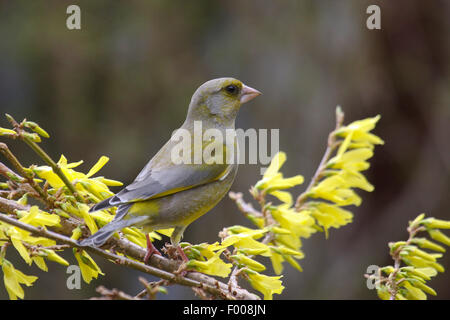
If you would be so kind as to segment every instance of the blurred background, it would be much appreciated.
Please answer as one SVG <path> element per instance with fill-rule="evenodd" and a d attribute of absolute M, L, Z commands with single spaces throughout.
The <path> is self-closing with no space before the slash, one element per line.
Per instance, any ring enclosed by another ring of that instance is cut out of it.
<path fill-rule="evenodd" d="M 242 107 L 237 122 L 237 128 L 280 128 L 280 149 L 287 153 L 289 159 L 283 168 L 284 175 L 304 174 L 306 181 L 312 176 L 325 150 L 327 135 L 334 127 L 334 112 L 336 105 L 341 105 L 346 115 L 346 122 L 382 114 L 375 132 L 387 143 L 377 149 L 367 176 L 377 189 L 371 193 L 360 192 L 364 203 L 358 208 L 353 208 L 354 222 L 338 230 L 332 229 L 328 241 L 321 232 L 304 241 L 305 259 L 300 262 L 304 270 L 301 274 L 287 265 L 284 279 L 285 291 L 276 299 L 376 299 L 376 292 L 368 290 L 363 276 L 368 265 L 391 265 L 387 245 L 389 241 L 405 239 L 407 222 L 423 212 L 437 218 L 450 219 L 450 2 L 413 0 L 381 1 L 209 1 L 0 1 L 0 111 L 10 113 L 17 119 L 25 118 L 38 122 L 52 137 L 41 145 L 57 160 L 62 153 L 72 162 L 84 159 L 83 169 L 86 173 L 102 154 L 112 158 L 100 174 L 129 184 L 141 169 L 184 120 L 191 95 L 200 84 L 212 78 L 232 76 L 261 91 L 264 95 Z M 24 264 L 19 257 L 10 257 L 16 267 L 28 274 L 40 276 L 35 285 L 25 289 L 27 299 L 77 299 L 95 296 L 95 287 L 102 285 L 134 294 L 142 290 L 138 278 L 141 274 L 96 258 L 106 275 L 77 290 L 67 290 L 65 267 L 50 263 L 48 274 Z M 185 234 L 184 240 L 195 243 L 216 241 L 218 232 L 225 226 L 248 223 L 226 197 L 215 209 L 191 225 Z M 243 192 L 249 201 L 248 188 L 259 179 L 260 165 L 243 165 L 231 190 Z M 66 7 L 74 3 L 81 7 L 81 30 L 67 30 L 66 25 Z M 441 299 L 450 299 L 450 271 L 429 282 Z M 371 3 L 381 6 L 381 30 L 368 30 L 366 9 Z M 22 143 L 6 141 L 24 164 L 36 163 L 40 160 Z M 190 289 L 172 286 L 164 299 L 184 299 L 195 298 Z M 446 254 L 441 261 L 450 270 L 450 255 Z M 0 299 L 8 298 L 3 283 L 0 287 Z M 1 118 L 0 126 L 8 127 L 7 121 Z M 76 264 L 72 255 L 66 255 L 70 262 Z"/>

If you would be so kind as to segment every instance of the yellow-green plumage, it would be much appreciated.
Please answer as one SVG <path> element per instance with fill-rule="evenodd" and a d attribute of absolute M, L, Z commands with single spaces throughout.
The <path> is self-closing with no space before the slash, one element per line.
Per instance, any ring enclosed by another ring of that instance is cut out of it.
<path fill-rule="evenodd" d="M 213 208 L 229 190 L 237 172 L 237 161 L 231 162 L 220 161 L 216 163 L 211 163 L 207 161 L 184 163 L 173 163 L 173 152 L 180 142 L 171 138 L 148 163 L 132 183 L 112 197 L 101 202 L 92 207 L 91 211 L 100 210 L 114 206 L 118 207 L 115 219 L 92 236 L 82 241 L 80 245 L 91 246 L 101 246 L 114 232 L 131 225 L 140 226 L 147 232 L 159 229 L 175 227 L 171 239 L 172 245 L 178 245 L 185 229 L 188 225 Z M 234 128 L 236 116 L 241 105 L 259 95 L 258 91 L 244 85 L 238 80 L 231 78 L 221 78 L 206 82 L 196 90 L 191 101 L 186 119 L 180 129 L 190 134 L 191 139 L 182 142 L 192 145 L 196 138 L 200 138 L 202 151 L 213 143 L 221 143 L 213 138 L 207 141 L 203 141 L 203 133 L 209 129 L 214 129 L 221 134 L 225 142 L 226 131 Z M 230 144 L 224 145 L 223 160 L 232 155 L 236 158 L 238 150 L 237 141 Z M 195 122 L 201 122 L 201 131 L 197 130 Z M 193 146 L 190 151 L 195 151 Z"/>

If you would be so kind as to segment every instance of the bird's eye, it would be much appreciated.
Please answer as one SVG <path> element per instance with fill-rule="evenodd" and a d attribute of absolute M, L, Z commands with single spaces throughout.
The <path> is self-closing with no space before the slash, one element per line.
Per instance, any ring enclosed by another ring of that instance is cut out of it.
<path fill-rule="evenodd" d="M 237 86 L 233 85 L 229 85 L 225 87 L 225 89 L 228 93 L 233 94 L 237 94 L 239 90 Z"/>

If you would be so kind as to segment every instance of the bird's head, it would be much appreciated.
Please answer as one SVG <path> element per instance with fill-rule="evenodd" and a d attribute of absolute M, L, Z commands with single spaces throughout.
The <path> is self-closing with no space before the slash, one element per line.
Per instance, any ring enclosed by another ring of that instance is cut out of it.
<path fill-rule="evenodd" d="M 220 78 L 208 81 L 203 84 L 197 89 L 192 98 L 189 108 L 187 119 L 197 121 L 206 121 L 211 120 L 220 125 L 227 126 L 233 124 L 242 103 L 248 102 L 262 93 L 259 91 L 243 84 L 241 81 L 233 78 Z"/>

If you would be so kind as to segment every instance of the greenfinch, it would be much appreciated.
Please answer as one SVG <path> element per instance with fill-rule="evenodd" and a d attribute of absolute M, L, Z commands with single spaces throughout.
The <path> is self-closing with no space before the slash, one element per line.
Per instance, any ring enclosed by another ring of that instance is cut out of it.
<path fill-rule="evenodd" d="M 231 143 L 224 143 L 222 139 L 217 139 L 217 134 L 227 135 L 227 131 L 234 130 L 236 117 L 242 103 L 249 101 L 262 93 L 233 78 L 220 78 L 205 82 L 196 90 L 192 97 L 185 122 L 174 134 L 181 133 L 190 135 L 181 146 L 186 148 L 186 144 L 195 144 L 193 148 L 188 145 L 186 151 L 196 149 L 195 142 L 200 141 L 200 153 L 215 143 L 223 147 L 222 155 L 209 159 L 202 158 L 201 161 L 180 161 L 173 156 L 180 147 L 180 142 L 171 138 L 147 164 L 132 183 L 113 196 L 94 205 L 90 210 L 91 212 L 112 207 L 118 207 L 114 219 L 91 236 L 81 241 L 80 246 L 100 247 L 117 231 L 130 226 L 142 227 L 147 236 L 147 252 L 145 263 L 154 252 L 159 253 L 149 240 L 148 233 L 157 229 L 174 228 L 171 238 L 172 245 L 176 247 L 183 259 L 187 259 L 179 244 L 186 227 L 213 208 L 229 190 L 235 178 L 238 167 L 238 161 L 228 161 L 230 156 L 239 154 L 236 136 Z M 205 140 L 205 134 L 209 129 L 216 133 Z M 216 161 L 219 157 L 223 161 Z"/>

